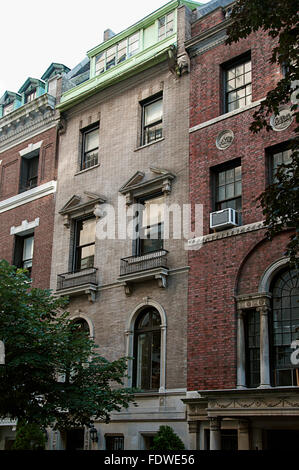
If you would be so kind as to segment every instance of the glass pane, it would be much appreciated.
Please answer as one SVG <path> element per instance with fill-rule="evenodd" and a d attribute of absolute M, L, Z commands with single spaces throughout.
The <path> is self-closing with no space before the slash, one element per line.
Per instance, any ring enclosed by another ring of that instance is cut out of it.
<path fill-rule="evenodd" d="M 219 185 L 224 185 L 225 183 L 225 173 L 227 172 L 223 171 L 218 174 L 218 179 Z"/>
<path fill-rule="evenodd" d="M 115 66 L 116 62 L 116 46 L 113 47 L 107 50 L 106 55 L 106 70 L 107 70 L 112 67 Z"/>
<path fill-rule="evenodd" d="M 238 105 L 238 108 L 243 107 L 245 106 L 246 102 L 245 98 L 242 98 L 237 101 Z"/>
<path fill-rule="evenodd" d="M 137 357 L 137 377 L 136 386 L 142 389 L 149 389 L 149 365 L 151 349 L 150 346 L 150 334 L 138 334 Z"/>
<path fill-rule="evenodd" d="M 13 111 L 14 105 L 12 102 L 11 104 L 7 104 L 9 105 L 4 106 L 3 110 L 3 114 L 4 116 Z"/>
<path fill-rule="evenodd" d="M 245 88 L 242 88 L 236 92 L 236 96 L 238 99 L 241 98 L 245 97 Z"/>
<path fill-rule="evenodd" d="M 251 72 L 249 72 L 245 74 L 244 79 L 244 83 L 247 84 L 251 83 Z"/>
<path fill-rule="evenodd" d="M 241 180 L 241 166 L 239 166 L 235 168 L 235 180 L 238 181 L 236 180 Z"/>
<path fill-rule="evenodd" d="M 237 101 L 233 101 L 233 102 L 228 104 L 228 110 L 229 112 L 234 110 L 238 109 L 238 103 Z"/>
<path fill-rule="evenodd" d="M 245 65 L 241 64 L 237 66 L 236 69 L 236 77 L 238 77 L 244 73 L 244 66 Z"/>
<path fill-rule="evenodd" d="M 222 186 L 218 188 L 217 200 L 220 201 L 225 200 L 225 186 Z"/>
<path fill-rule="evenodd" d="M 251 61 L 249 61 L 244 64 L 244 69 L 245 73 L 251 71 Z"/>
<path fill-rule="evenodd" d="M 245 76 L 241 75 L 237 77 L 236 80 L 236 88 L 238 88 L 244 85 L 244 77 Z"/>
<path fill-rule="evenodd" d="M 87 244 L 92 243 L 95 241 L 95 234 L 96 220 L 97 219 L 93 218 L 82 221 L 82 227 L 80 231 L 79 240 L 79 246 L 83 246 Z"/>
<path fill-rule="evenodd" d="M 100 53 L 96 58 L 96 74 L 99 74 L 104 72 L 105 68 L 105 53 Z"/>
<path fill-rule="evenodd" d="M 118 45 L 117 63 L 119 63 L 125 60 L 127 55 L 127 40 L 121 41 Z"/>
<path fill-rule="evenodd" d="M 228 170 L 226 170 L 226 183 L 229 183 L 234 181 L 234 176 L 235 172 L 233 167 L 232 169 Z"/>
<path fill-rule="evenodd" d="M 145 313 L 139 325 L 139 328 L 143 328 L 148 327 L 151 325 L 151 317 L 150 312 L 146 312 L 148 313 Z"/>
<path fill-rule="evenodd" d="M 242 186 L 241 181 L 239 181 L 235 183 L 235 196 L 240 196 L 242 191 Z"/>
<path fill-rule="evenodd" d="M 234 83 L 236 83 L 235 79 L 231 79 L 233 80 L 229 80 L 227 83 L 227 90 L 228 92 L 234 90 L 236 88 L 236 84 Z"/>
<path fill-rule="evenodd" d="M 80 269 L 84 269 L 95 266 L 94 265 L 94 257 L 95 245 L 88 245 L 90 246 L 83 247 L 81 250 L 81 256 L 80 265 Z"/>
<path fill-rule="evenodd" d="M 233 69 L 228 70 L 227 75 L 228 80 L 234 79 L 235 77 L 235 68 L 231 68 Z"/>
<path fill-rule="evenodd" d="M 129 47 L 128 45 L 129 56 L 136 54 L 139 49 L 139 32 L 129 37 Z"/>
<path fill-rule="evenodd" d="M 33 257 L 34 238 L 33 236 L 24 239 L 23 250 L 23 255 L 22 259 L 23 261 L 27 260 L 31 260 Z"/>
<path fill-rule="evenodd" d="M 228 95 L 228 102 L 230 103 L 235 101 L 236 99 L 236 92 L 230 92 Z"/>
<path fill-rule="evenodd" d="M 144 205 L 144 209 L 142 215 L 142 227 L 148 227 L 163 222 L 164 218 L 164 196 L 160 196 L 155 198 L 145 201 Z"/>
<path fill-rule="evenodd" d="M 160 388 L 160 347 L 161 335 L 160 331 L 156 331 L 158 332 L 153 333 L 152 344 L 152 373 L 151 388 L 156 389 Z"/>
<path fill-rule="evenodd" d="M 234 197 L 234 185 L 233 183 L 226 185 L 226 199 L 229 199 Z"/>
<path fill-rule="evenodd" d="M 162 120 L 162 99 L 161 99 L 145 106 L 144 111 L 144 122 L 145 126 L 152 124 L 158 121 Z"/>
<path fill-rule="evenodd" d="M 85 152 L 98 148 L 99 140 L 99 130 L 98 128 L 85 134 Z"/>

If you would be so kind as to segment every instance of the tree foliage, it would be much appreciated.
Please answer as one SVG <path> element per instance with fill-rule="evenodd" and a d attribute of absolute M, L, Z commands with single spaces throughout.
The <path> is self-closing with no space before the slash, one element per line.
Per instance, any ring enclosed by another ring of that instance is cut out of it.
<path fill-rule="evenodd" d="M 13 445 L 12 450 L 44 450 L 46 442 L 46 438 L 45 434 L 39 425 L 32 423 L 26 423 L 18 422 L 16 435 L 16 439 Z"/>
<path fill-rule="evenodd" d="M 132 398 L 131 390 L 124 388 L 123 381 L 126 374 L 127 362 L 125 358 L 110 362 L 99 355 L 97 347 L 92 339 L 73 322 L 65 311 L 67 300 L 53 297 L 50 291 L 33 288 L 24 270 L 19 270 L 2 260 L 0 264 L 0 337 L 5 343 L 5 364 L 0 366 L 0 417 L 10 417 L 26 423 L 34 423 L 44 427 L 55 424 L 56 428 L 65 429 L 76 426 L 89 425 L 92 420 L 103 420 L 108 423 L 111 412 L 128 406 Z"/>
<path fill-rule="evenodd" d="M 184 450 L 185 447 L 182 441 L 173 430 L 170 426 L 160 426 L 158 433 L 154 436 L 153 443 L 151 450 L 158 451 L 169 451 Z"/>
<path fill-rule="evenodd" d="M 227 43 L 231 44 L 247 37 L 252 33 L 260 30 L 266 32 L 273 41 L 273 48 L 270 62 L 279 64 L 284 72 L 274 88 L 269 92 L 254 115 L 254 119 L 250 127 L 252 132 L 256 133 L 263 129 L 270 130 L 269 121 L 270 115 L 277 115 L 281 105 L 290 105 L 297 124 L 299 120 L 298 107 L 299 73 L 298 62 L 298 8 L 299 4 L 297 0 L 238 0 L 233 7 L 231 16 L 232 22 L 227 31 L 228 35 Z M 286 228 L 295 228 L 295 233 L 292 233 L 286 252 L 294 263 L 298 254 L 299 238 L 299 219 L 298 214 L 299 208 L 298 183 L 299 179 L 298 134 L 299 129 L 297 125 L 293 137 L 289 144 L 292 154 L 292 161 L 279 169 L 274 182 L 260 195 L 259 200 L 262 206 L 267 228 L 267 237 L 271 239 Z"/>

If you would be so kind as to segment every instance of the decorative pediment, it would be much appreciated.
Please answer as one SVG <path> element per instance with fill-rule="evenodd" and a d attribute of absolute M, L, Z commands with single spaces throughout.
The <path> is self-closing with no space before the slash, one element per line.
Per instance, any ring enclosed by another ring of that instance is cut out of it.
<path fill-rule="evenodd" d="M 86 191 L 83 193 L 83 197 L 74 194 L 62 208 L 58 213 L 64 216 L 64 225 L 69 228 L 71 219 L 77 218 L 84 215 L 93 214 L 98 217 L 98 205 L 106 202 L 106 198 L 96 193 Z"/>
<path fill-rule="evenodd" d="M 19 90 L 18 93 L 23 93 L 28 92 L 31 90 L 39 88 L 39 87 L 43 89 L 45 88 L 45 82 L 41 80 L 29 77 L 24 83 Z"/>
<path fill-rule="evenodd" d="M 174 180 L 176 176 L 172 173 L 167 170 L 159 168 L 151 167 L 150 166 L 149 171 L 155 175 L 153 179 L 150 174 L 148 178 L 145 173 L 141 171 L 137 171 L 119 190 L 120 193 L 126 196 L 126 202 L 128 206 L 133 203 L 134 199 L 150 194 L 156 191 L 160 191 L 165 194 L 169 194 L 171 191 L 172 180 Z"/>
<path fill-rule="evenodd" d="M 16 99 L 20 100 L 21 99 L 21 95 L 18 94 L 13 92 L 8 91 L 7 90 L 1 98 L 0 101 L 0 105 L 6 105 L 11 103 Z"/>

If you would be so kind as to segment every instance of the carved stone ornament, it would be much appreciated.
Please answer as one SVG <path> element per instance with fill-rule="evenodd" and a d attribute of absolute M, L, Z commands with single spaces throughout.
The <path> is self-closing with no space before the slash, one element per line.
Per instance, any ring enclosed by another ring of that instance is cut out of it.
<path fill-rule="evenodd" d="M 289 127 L 293 121 L 294 117 L 290 107 L 288 106 L 281 106 L 278 115 L 272 115 L 270 119 L 270 124 L 273 130 L 278 132 L 283 131 Z"/>
<path fill-rule="evenodd" d="M 233 142 L 234 138 L 234 134 L 232 130 L 224 130 L 219 133 L 216 139 L 216 147 L 220 150 L 226 150 Z"/>

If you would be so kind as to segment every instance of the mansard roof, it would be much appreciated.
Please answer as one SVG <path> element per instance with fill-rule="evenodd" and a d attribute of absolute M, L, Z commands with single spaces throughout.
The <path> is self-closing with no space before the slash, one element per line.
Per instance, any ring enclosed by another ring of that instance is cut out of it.
<path fill-rule="evenodd" d="M 21 96 L 17 93 L 15 93 L 7 90 L 0 99 L 0 105 L 4 105 L 7 101 L 13 101 L 17 98 L 19 98 L 20 100 Z"/>
<path fill-rule="evenodd" d="M 54 76 L 58 74 L 67 73 L 70 71 L 70 68 L 69 68 L 63 64 L 59 63 L 54 63 L 53 61 L 44 73 L 40 79 L 45 81 L 48 80 Z"/>
<path fill-rule="evenodd" d="M 30 77 L 27 78 L 27 79 L 21 87 L 18 92 L 18 93 L 22 93 L 26 91 L 28 88 L 33 87 L 39 87 L 39 86 L 44 88 L 45 86 L 45 82 L 42 80 Z"/>

